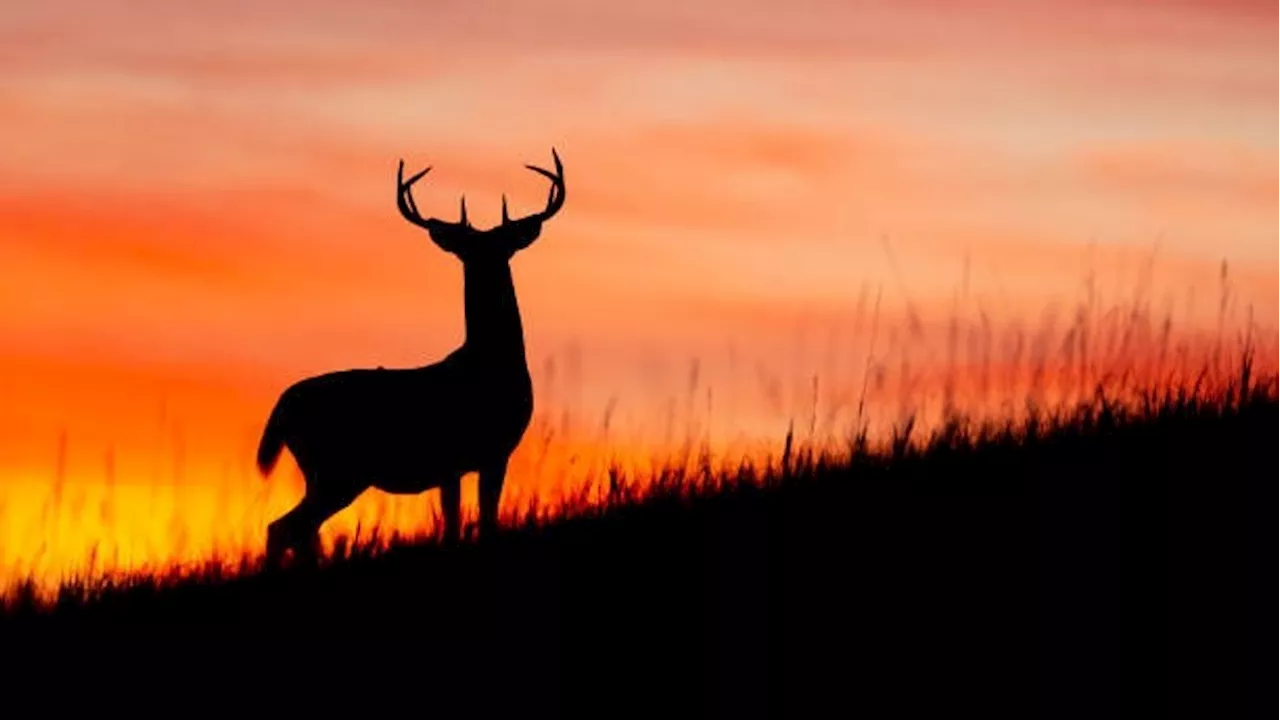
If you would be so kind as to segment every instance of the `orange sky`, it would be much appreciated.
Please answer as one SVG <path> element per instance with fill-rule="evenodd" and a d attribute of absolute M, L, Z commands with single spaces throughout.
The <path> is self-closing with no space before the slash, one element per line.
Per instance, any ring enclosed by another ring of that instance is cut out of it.
<path fill-rule="evenodd" d="M 823 361 L 820 337 L 881 288 L 886 318 L 915 310 L 934 333 L 966 281 L 971 312 L 1035 321 L 1048 301 L 1076 302 L 1091 261 L 1104 296 L 1127 302 L 1154 256 L 1149 289 L 1153 305 L 1213 318 L 1220 260 L 1227 259 L 1238 302 L 1270 325 L 1276 314 L 1276 5 L 1258 2 L 963 2 L 795 0 L 787 12 L 762 1 L 613 3 L 480 1 L 464 3 L 120 3 L 83 0 L 8 8 L 0 32 L 0 368 L 0 466 L 48 466 L 59 428 L 90 455 L 151 436 L 164 405 L 213 456 L 239 458 L 227 437 L 253 439 L 278 390 L 304 375 L 350 366 L 419 364 L 443 356 L 462 338 L 460 268 L 394 211 L 394 162 L 437 168 L 416 194 L 423 211 L 451 218 L 464 191 L 476 223 L 496 222 L 500 192 L 525 212 L 544 199 L 543 180 L 521 168 L 560 149 L 569 179 L 567 207 L 513 264 L 534 362 L 578 347 L 586 413 L 616 395 L 642 415 L 648 401 L 682 392 L 690 357 L 704 359 L 703 381 L 715 384 L 718 359 L 734 352 L 802 380 Z M 570 401 L 544 385 L 542 399 Z M 727 404 L 751 382 L 722 393 Z"/>
<path fill-rule="evenodd" d="M 950 389 L 966 407 L 1017 406 L 1025 393 L 1089 383 L 1108 372 L 1194 364 L 1220 335 L 1229 341 L 1250 315 L 1266 329 L 1274 367 L 1277 306 L 1277 10 L 1274 2 L 1107 0 L 788 0 L 739 0 L 379 2 L 135 2 L 53 0 L 7 6 L 0 21 L 0 588 L 29 575 L 52 587 L 64 573 L 102 567 L 128 570 L 260 548 L 264 524 L 295 502 L 301 484 L 287 466 L 263 484 L 250 464 L 263 421 L 282 388 L 307 375 L 354 366 L 426 364 L 447 354 L 462 338 L 461 269 L 397 214 L 393 198 L 396 159 L 436 169 L 415 193 L 423 213 L 454 218 L 463 191 L 476 224 L 496 222 L 502 192 L 522 214 L 545 200 L 545 181 L 522 168 L 559 150 L 567 168 L 567 205 L 513 265 L 527 333 L 539 415 L 517 454 L 504 500 L 571 489 L 562 478 L 585 476 L 600 453 L 665 447 L 689 437 L 780 440 L 790 419 L 828 429 L 851 420 L 861 396 L 886 415 Z M 413 533 L 430 526 L 426 502 L 368 494 L 325 526 L 328 539 L 372 522 Z"/>

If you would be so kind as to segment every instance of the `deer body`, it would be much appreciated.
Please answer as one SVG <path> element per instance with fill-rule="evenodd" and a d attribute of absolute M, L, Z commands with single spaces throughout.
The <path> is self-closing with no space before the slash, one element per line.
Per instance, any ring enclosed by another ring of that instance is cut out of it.
<path fill-rule="evenodd" d="M 268 559 L 275 562 L 287 551 L 315 553 L 320 525 L 370 487 L 397 494 L 415 494 L 440 487 L 446 540 L 452 540 L 458 529 L 459 482 L 466 472 L 480 473 L 480 534 L 487 535 L 497 528 L 497 509 L 509 457 L 521 441 L 532 416 L 533 398 L 519 311 L 509 264 L 510 257 L 538 237 L 542 221 L 558 211 L 564 192 L 562 167 L 556 155 L 557 174 L 529 166 L 554 181 L 546 211 L 511 222 L 503 200 L 503 224 L 485 232 L 472 228 L 466 218 L 465 199 L 458 224 L 420 217 L 408 188 L 431 168 L 398 183 L 398 204 L 406 219 L 428 230 L 435 244 L 463 260 L 466 337 L 463 345 L 439 362 L 415 368 L 342 370 L 304 379 L 285 389 L 268 419 L 258 451 L 259 469 L 268 475 L 283 447 L 288 447 L 303 474 L 307 490 L 299 505 L 271 524 L 268 530 Z"/>
<path fill-rule="evenodd" d="M 369 482 L 370 486 L 391 493 L 414 494 L 437 487 L 468 472 L 479 471 L 487 458 L 513 452 L 522 437 L 532 413 L 532 393 L 527 377 L 495 380 L 479 369 L 468 366 L 466 354 L 458 352 L 438 364 L 412 369 L 369 370 L 357 369 L 331 373 L 304 380 L 287 389 L 276 407 L 287 424 L 283 439 L 305 476 L 316 476 L 322 470 Z M 493 402 L 500 393 L 504 402 Z"/>

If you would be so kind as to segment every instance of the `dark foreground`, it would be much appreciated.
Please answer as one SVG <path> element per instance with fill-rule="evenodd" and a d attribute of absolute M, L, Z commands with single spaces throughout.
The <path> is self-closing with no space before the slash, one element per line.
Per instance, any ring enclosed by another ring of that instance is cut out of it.
<path fill-rule="evenodd" d="M 68 601 L 48 618 L 20 609 L 1 622 L 11 700 L 28 688 L 12 672 L 25 668 L 75 688 L 74 673 L 115 676 L 122 705 L 182 686 L 189 707 L 232 697 L 256 717 L 262 692 L 336 712 L 336 697 L 361 691 L 365 709 L 394 697 L 414 716 L 651 715 L 825 717 L 950 717 L 977 711 L 976 717 L 1275 717 L 1276 500 L 1277 404 L 1271 384 L 1263 391 L 1209 403 L 1165 401 L 1137 418 L 1112 417 L 1099 406 L 1023 439 L 997 434 L 967 449 L 964 437 L 903 457 L 867 457 L 839 468 L 800 466 L 768 489 L 743 489 L 685 501 L 668 496 L 539 529 L 511 531 L 499 540 L 452 549 L 408 547 L 323 568 L 190 583 L 174 590 L 121 589 L 92 602 Z"/>

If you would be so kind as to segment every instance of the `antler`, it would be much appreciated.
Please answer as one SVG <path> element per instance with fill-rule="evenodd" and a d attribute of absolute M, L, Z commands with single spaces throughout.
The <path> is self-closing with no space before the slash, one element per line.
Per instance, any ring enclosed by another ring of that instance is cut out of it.
<path fill-rule="evenodd" d="M 563 205 L 565 197 L 565 187 L 562 162 L 553 146 L 552 151 L 555 168 L 554 173 L 538 166 L 526 164 L 527 168 L 549 179 L 552 183 L 549 193 L 547 204 L 543 211 L 526 216 L 515 221 L 510 221 L 508 217 L 506 199 L 505 194 L 502 199 L 502 210 L 503 224 L 510 222 L 524 222 L 531 221 L 540 223 L 549 219 L 557 213 Z"/>
<path fill-rule="evenodd" d="M 460 201 L 460 220 L 456 222 L 441 221 L 435 218 L 425 218 L 421 217 L 411 191 L 412 186 L 432 169 L 431 165 L 405 180 L 403 176 L 404 162 L 401 158 L 397 173 L 397 205 L 403 217 L 413 224 L 430 231 L 433 225 L 449 225 L 470 227 L 464 194 Z M 509 217 L 506 196 L 502 195 L 502 221 L 504 225 L 513 222 L 535 222 L 540 223 L 549 219 L 557 213 L 563 205 L 565 198 L 565 187 L 562 162 L 553 146 L 552 151 L 555 173 L 538 166 L 527 164 L 527 168 L 549 179 L 551 183 L 547 204 L 544 210 L 512 221 Z"/>
<path fill-rule="evenodd" d="M 411 191 L 412 185 L 424 176 L 431 170 L 431 165 L 410 177 L 406 182 L 403 177 L 404 161 L 400 159 L 397 174 L 397 205 L 403 217 L 410 222 L 429 231 L 433 224 L 470 226 L 467 216 L 465 194 L 460 201 L 460 220 L 455 223 L 439 220 L 435 218 L 421 218 Z"/>

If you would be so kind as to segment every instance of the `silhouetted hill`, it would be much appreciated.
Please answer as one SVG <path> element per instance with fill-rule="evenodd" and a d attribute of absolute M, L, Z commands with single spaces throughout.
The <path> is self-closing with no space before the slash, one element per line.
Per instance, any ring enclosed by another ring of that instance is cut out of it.
<path fill-rule="evenodd" d="M 17 607 L 1 623 L 10 658 L 57 647 L 59 678 L 90 653 L 93 672 L 133 673 L 139 689 L 160 669 L 188 680 L 192 699 L 271 692 L 326 706 L 331 696 L 360 686 L 374 702 L 394 696 L 413 703 L 412 714 L 550 715 L 894 716 L 1201 717 L 1274 716 L 1275 545 L 1277 403 L 1274 381 L 1209 400 L 1169 393 L 1130 413 L 1102 401 L 1022 427 L 965 428 L 934 436 L 923 450 L 857 455 L 852 462 L 826 463 L 796 453 L 781 476 L 746 467 L 734 487 L 693 493 L 678 481 L 643 498 L 549 525 L 509 531 L 495 541 L 446 549 L 423 544 L 335 562 L 330 566 L 191 581 L 161 591 L 143 584 L 79 599 L 73 590 L 50 615 Z"/>

